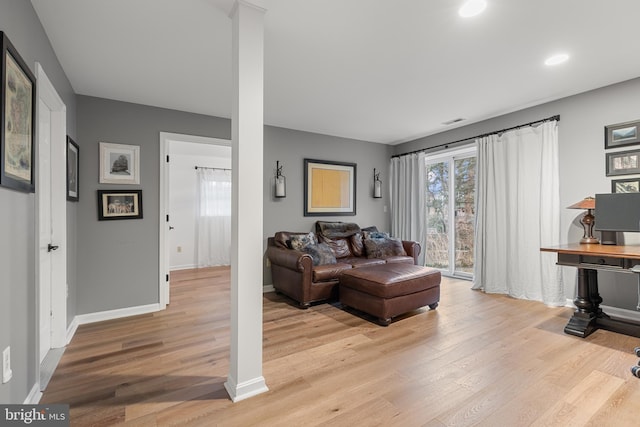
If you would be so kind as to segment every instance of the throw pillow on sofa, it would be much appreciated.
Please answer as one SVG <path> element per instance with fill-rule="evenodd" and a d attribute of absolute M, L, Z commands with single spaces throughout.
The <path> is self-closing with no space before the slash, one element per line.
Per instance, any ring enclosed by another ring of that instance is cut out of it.
<path fill-rule="evenodd" d="M 352 253 L 349 244 L 348 238 L 330 238 L 320 234 L 319 238 L 320 242 L 327 244 L 333 252 L 335 258 L 343 258 L 352 256 Z"/>
<path fill-rule="evenodd" d="M 364 243 L 368 258 L 385 258 L 393 256 L 405 256 L 407 255 L 400 239 L 389 237 L 374 237 L 370 236 L 364 239 Z"/>
<path fill-rule="evenodd" d="M 337 262 L 333 252 L 331 248 L 325 243 L 319 243 L 315 245 L 309 245 L 302 250 L 307 253 L 311 256 L 312 260 L 314 266 L 320 265 L 331 264 L 336 264 Z"/>
<path fill-rule="evenodd" d="M 359 232 L 350 236 L 351 251 L 355 257 L 361 257 L 365 256 L 365 252 L 363 240 L 363 234 Z"/>
<path fill-rule="evenodd" d="M 312 231 L 307 234 L 299 235 L 292 235 L 290 241 L 288 242 L 291 249 L 302 251 L 307 247 L 312 245 L 316 245 L 318 242 L 316 236 Z"/>

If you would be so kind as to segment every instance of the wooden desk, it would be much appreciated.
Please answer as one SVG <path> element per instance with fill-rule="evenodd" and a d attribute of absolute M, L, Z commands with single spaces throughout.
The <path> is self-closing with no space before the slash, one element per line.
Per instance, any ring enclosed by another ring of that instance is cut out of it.
<path fill-rule="evenodd" d="M 602 270 L 626 273 L 637 274 L 630 270 L 636 265 L 640 265 L 640 246 L 627 246 L 592 244 L 580 244 L 576 243 L 553 247 L 541 248 L 540 250 L 546 252 L 554 252 L 558 254 L 558 265 L 578 267 L 578 290 L 574 303 L 577 309 L 564 329 L 565 333 L 581 337 L 585 337 L 599 328 L 634 336 L 640 338 L 640 324 L 631 321 L 612 318 L 603 312 L 600 305 L 603 301 L 599 294 L 597 279 L 597 271 Z"/>

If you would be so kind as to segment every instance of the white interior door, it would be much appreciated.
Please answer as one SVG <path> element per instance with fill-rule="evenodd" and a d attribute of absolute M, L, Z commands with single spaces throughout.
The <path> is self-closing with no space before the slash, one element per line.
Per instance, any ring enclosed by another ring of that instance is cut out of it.
<path fill-rule="evenodd" d="M 66 107 L 40 65 L 36 62 L 37 90 L 38 94 L 37 115 L 38 119 L 37 138 L 38 143 L 36 197 L 37 215 L 37 267 L 39 331 L 38 345 L 39 360 L 41 363 L 49 350 L 66 346 L 67 312 L 67 260 L 66 241 L 67 237 L 66 218 Z"/>
<path fill-rule="evenodd" d="M 38 135 L 39 152 L 38 159 L 38 178 L 37 188 L 39 200 L 39 245 L 39 287 L 40 291 L 39 310 L 40 346 L 40 362 L 42 362 L 51 347 L 51 286 L 52 280 L 51 276 L 52 258 L 48 245 L 52 243 L 51 204 L 51 182 L 50 178 L 51 172 L 51 109 L 39 98 Z"/>

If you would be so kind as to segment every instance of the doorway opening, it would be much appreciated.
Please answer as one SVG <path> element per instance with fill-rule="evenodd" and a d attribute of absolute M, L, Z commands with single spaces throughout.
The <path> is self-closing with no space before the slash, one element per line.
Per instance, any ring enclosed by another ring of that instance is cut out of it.
<path fill-rule="evenodd" d="M 231 161 L 231 140 L 161 132 L 160 136 L 161 150 L 160 231 L 160 282 L 159 287 L 161 308 L 170 303 L 170 271 L 199 268 L 198 247 L 202 242 L 201 233 L 197 232 L 198 222 L 202 208 L 199 204 L 198 169 L 215 171 L 214 175 L 228 170 L 230 177 Z M 204 209 L 204 213 L 212 213 L 210 209 Z"/>

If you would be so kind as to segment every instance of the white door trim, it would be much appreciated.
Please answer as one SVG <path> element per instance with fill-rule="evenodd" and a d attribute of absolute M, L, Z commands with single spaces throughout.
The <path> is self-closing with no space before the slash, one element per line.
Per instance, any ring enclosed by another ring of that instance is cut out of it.
<path fill-rule="evenodd" d="M 66 346 L 67 318 L 67 246 L 66 181 L 66 106 L 45 73 L 40 63 L 36 62 L 36 84 L 37 98 L 45 103 L 51 111 L 51 183 L 52 215 L 53 244 L 60 247 L 52 253 L 51 336 L 51 348 L 60 348 Z M 40 266 L 39 243 L 36 242 L 36 266 Z M 39 200 L 39 193 L 36 187 L 36 212 L 38 212 Z M 39 231 L 39 215 L 36 215 L 36 229 Z M 40 271 L 36 268 L 37 283 L 39 284 Z M 38 289 L 37 306 L 39 307 L 40 290 Z M 38 333 L 37 346 L 40 347 L 40 338 Z M 36 130 L 36 140 L 38 140 L 39 130 Z M 37 240 L 39 237 L 39 232 L 35 232 Z"/>
<path fill-rule="evenodd" d="M 218 145 L 231 146 L 231 140 L 216 138 L 165 132 L 160 132 L 160 187 L 159 210 L 159 304 L 161 309 L 165 309 L 170 300 L 169 264 L 170 251 L 169 244 L 167 218 L 169 214 L 169 197 L 170 183 L 169 164 L 167 160 L 169 153 L 169 146 L 171 141 L 176 141 Z"/>

